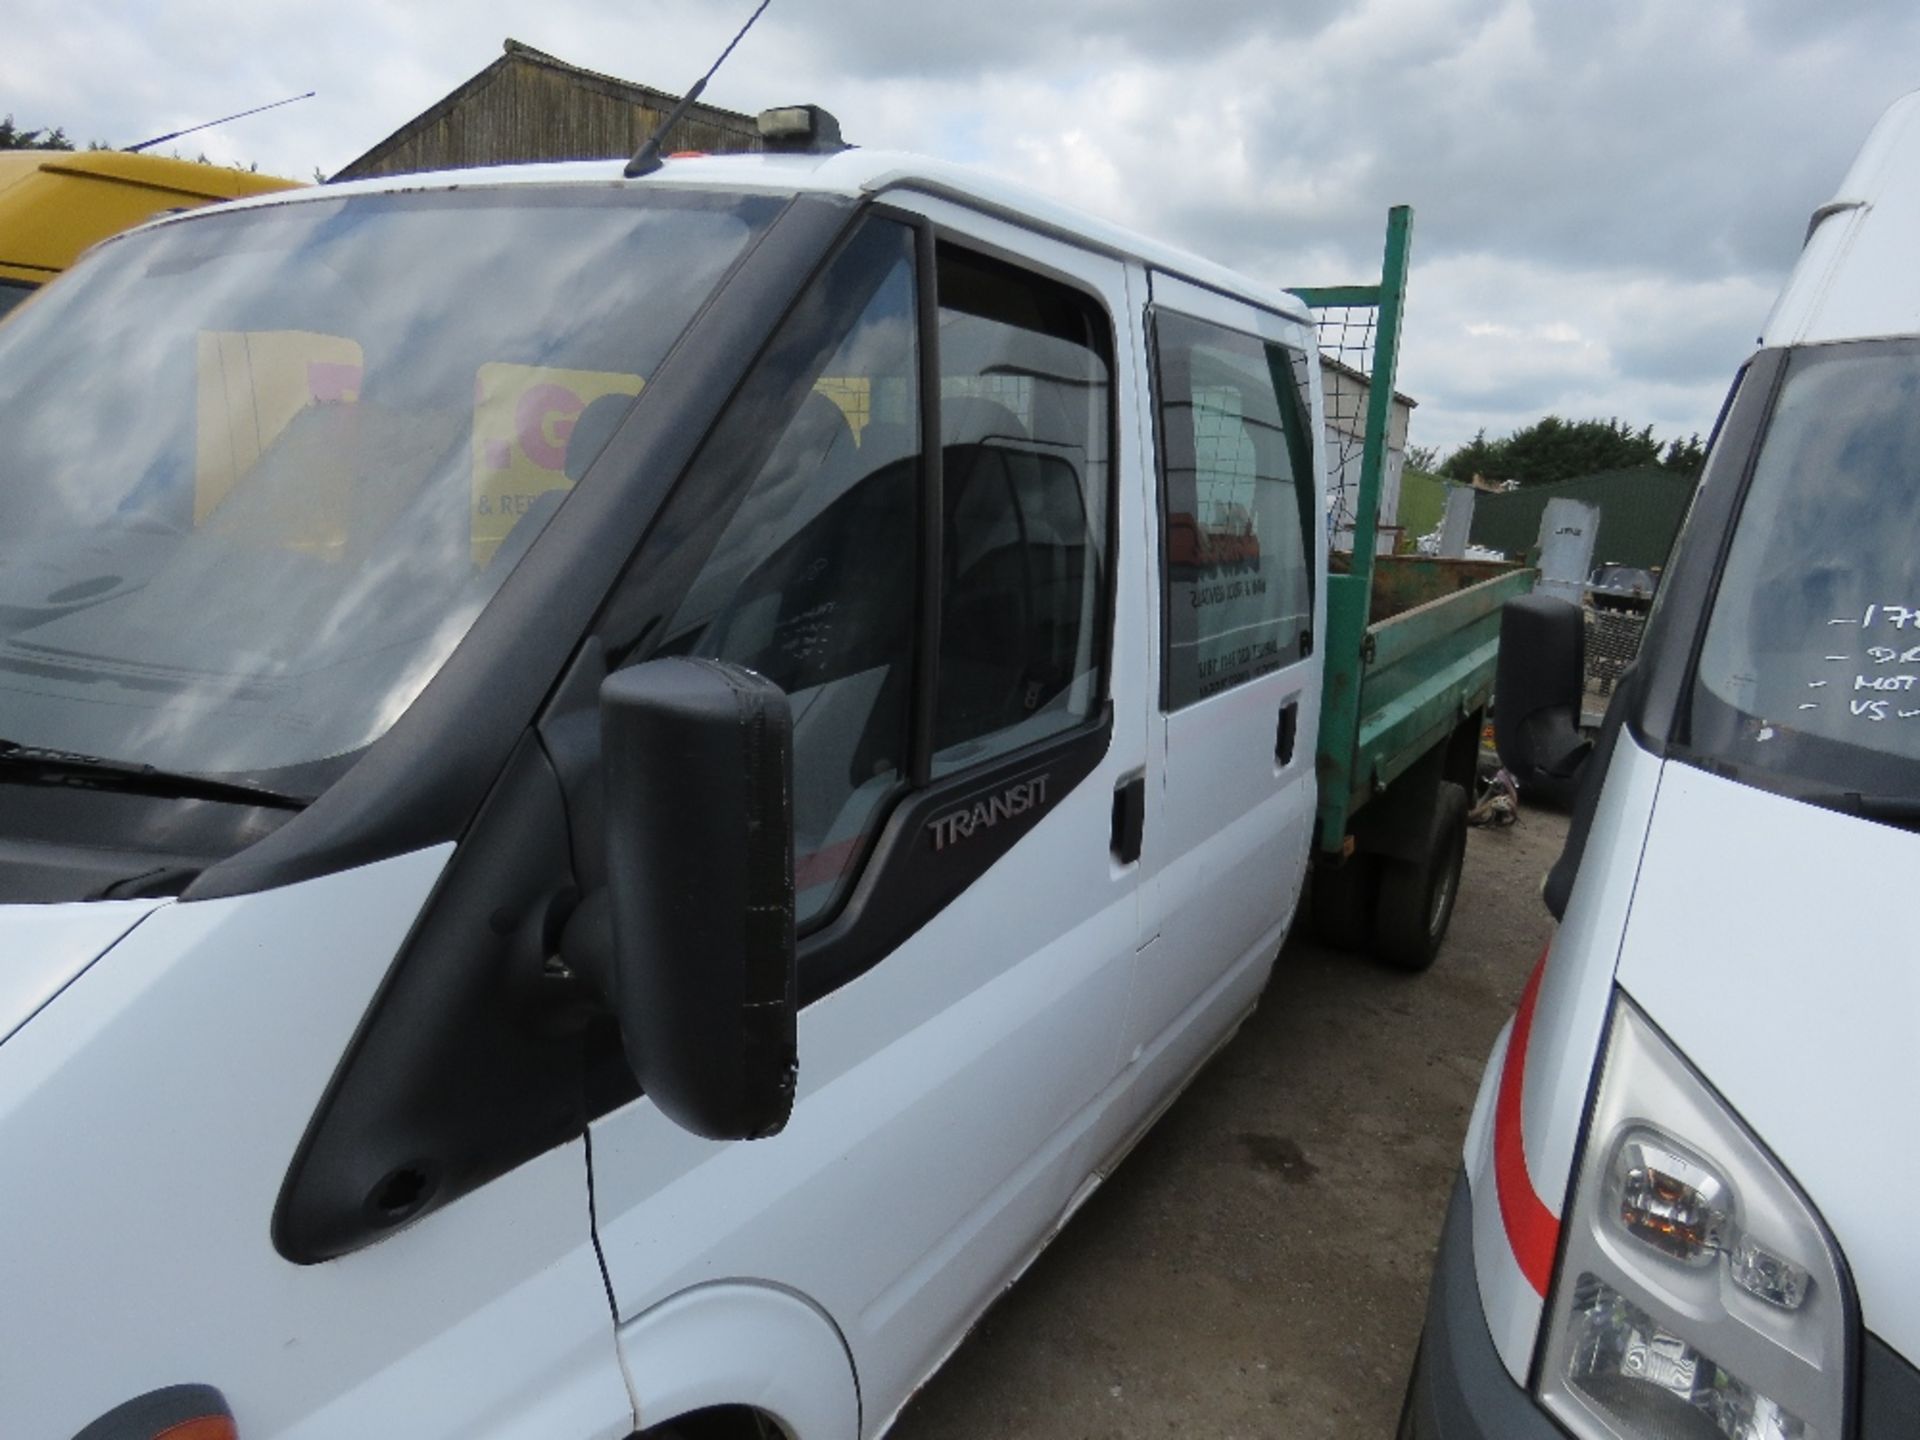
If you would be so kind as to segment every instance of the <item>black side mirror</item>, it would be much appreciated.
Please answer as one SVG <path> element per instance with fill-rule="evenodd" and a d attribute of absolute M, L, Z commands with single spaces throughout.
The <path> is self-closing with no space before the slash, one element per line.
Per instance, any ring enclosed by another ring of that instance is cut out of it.
<path fill-rule="evenodd" d="M 609 675 L 600 690 L 612 952 L 608 985 L 627 1056 L 644 1090 L 669 1118 L 711 1140 L 760 1138 L 780 1132 L 791 1113 L 797 1068 L 792 796 L 792 723 L 787 698 L 778 686 L 749 670 L 716 661 L 664 657 Z"/>
<path fill-rule="evenodd" d="M 1503 608 L 1494 697 L 1495 738 L 1501 760 L 1524 791 L 1532 790 L 1563 804 L 1571 798 L 1592 743 L 1580 730 L 1584 685 L 1584 618 L 1580 608 L 1560 599 L 1534 594 L 1510 600 Z"/>

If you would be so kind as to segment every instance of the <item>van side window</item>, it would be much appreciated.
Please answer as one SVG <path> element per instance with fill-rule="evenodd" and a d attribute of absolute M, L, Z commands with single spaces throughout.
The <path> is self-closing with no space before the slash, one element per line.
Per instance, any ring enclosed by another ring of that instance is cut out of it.
<path fill-rule="evenodd" d="M 742 496 L 691 582 L 667 578 L 700 539 L 668 530 L 636 565 L 641 589 L 654 580 L 682 594 L 651 653 L 697 655 L 731 661 L 760 672 L 788 693 L 793 717 L 796 920 L 803 927 L 830 910 L 855 872 L 891 796 L 908 772 L 918 581 L 920 411 L 912 232 L 890 222 L 874 222 L 844 251 L 810 297 L 811 312 L 767 352 L 707 441 L 686 480 L 690 492 Z M 696 529 L 711 524 L 709 503 L 694 503 Z M 745 453 L 751 478 L 724 475 Z"/>
<path fill-rule="evenodd" d="M 897 801 L 912 789 L 1082 727 L 1102 710 L 1107 637 L 1112 341 L 1104 309 L 1076 289 L 946 243 L 936 246 L 941 511 L 934 515 L 924 413 L 916 234 L 877 215 L 866 220 L 814 282 L 744 377 L 607 604 L 598 637 L 614 667 L 674 653 L 722 659 L 757 670 L 787 692 L 793 716 L 796 921 L 803 930 L 826 923 L 845 899 Z M 939 649 L 925 652 L 927 606 L 938 605 Z"/>
<path fill-rule="evenodd" d="M 1164 708 L 1170 712 L 1270 672 L 1303 657 L 1311 648 L 1314 552 L 1321 527 L 1304 384 L 1306 358 L 1292 349 L 1163 309 L 1154 316 L 1165 579 Z"/>
<path fill-rule="evenodd" d="M 931 772 L 938 777 L 1075 727 L 1091 717 L 1102 698 L 1111 420 L 1111 327 L 1097 304 L 1079 291 L 945 243 L 937 251 L 943 507 L 940 644 Z"/>

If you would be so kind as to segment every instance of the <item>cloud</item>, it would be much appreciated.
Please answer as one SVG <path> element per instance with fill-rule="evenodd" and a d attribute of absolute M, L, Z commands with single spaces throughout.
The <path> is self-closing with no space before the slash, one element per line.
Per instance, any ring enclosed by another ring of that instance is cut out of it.
<path fill-rule="evenodd" d="M 1907 0 L 1698 0 L 1681 7 L 1650 0 L 1358 0 L 1338 8 L 1299 0 L 1217 0 L 1174 7 L 1163 0 L 982 0 L 936 9 L 889 0 L 778 0 L 712 83 L 707 99 L 742 110 L 810 98 L 837 112 L 851 138 L 984 165 L 1204 255 L 1285 284 L 1365 279 L 1377 269 L 1384 212 L 1391 203 L 1414 204 L 1416 268 L 1402 385 L 1424 401 L 1415 426 L 1445 443 L 1556 411 L 1703 430 L 1799 244 L 1807 213 L 1830 195 L 1876 113 L 1914 82 L 1920 11 Z M 19 122 L 121 143 L 314 87 L 320 97 L 180 142 L 182 150 L 298 176 L 339 168 L 493 60 L 507 34 L 572 61 L 678 92 L 701 73 L 751 9 L 751 0 L 552 0 L 535 10 L 497 0 L 399 6 L 362 0 L 227 1 L 14 0 L 0 83 Z"/>
<path fill-rule="evenodd" d="M 1445 449 L 1464 442 L 1479 428 L 1502 434 L 1552 412 L 1571 419 L 1618 417 L 1636 425 L 1652 424 L 1663 439 L 1707 432 L 1734 372 L 1754 348 L 1754 337 L 1772 299 L 1772 285 L 1753 279 L 1696 280 L 1608 270 L 1571 271 L 1484 255 L 1448 257 L 1414 268 L 1401 361 L 1402 388 L 1423 401 L 1414 418 L 1415 441 Z"/>

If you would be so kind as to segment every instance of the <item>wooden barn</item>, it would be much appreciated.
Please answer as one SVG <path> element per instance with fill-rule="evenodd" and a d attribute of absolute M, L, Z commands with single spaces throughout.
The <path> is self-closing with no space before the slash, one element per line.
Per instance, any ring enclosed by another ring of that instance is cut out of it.
<path fill-rule="evenodd" d="M 333 180 L 512 163 L 630 156 L 651 135 L 680 97 L 579 67 L 509 38 L 499 59 L 335 174 Z M 762 148 L 753 117 L 696 102 L 667 139 L 666 150 L 745 151 Z"/>

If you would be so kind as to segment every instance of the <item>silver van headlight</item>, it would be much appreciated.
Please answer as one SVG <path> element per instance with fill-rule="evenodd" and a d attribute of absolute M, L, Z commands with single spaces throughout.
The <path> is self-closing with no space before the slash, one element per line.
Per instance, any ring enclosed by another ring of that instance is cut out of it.
<path fill-rule="evenodd" d="M 1844 1424 L 1848 1295 L 1837 1253 L 1817 1215 L 1786 1174 L 1629 999 L 1616 993 L 1608 1043 L 1564 1234 L 1538 1383 L 1540 1402 L 1576 1435 L 1603 1440 L 1841 1440 Z"/>

